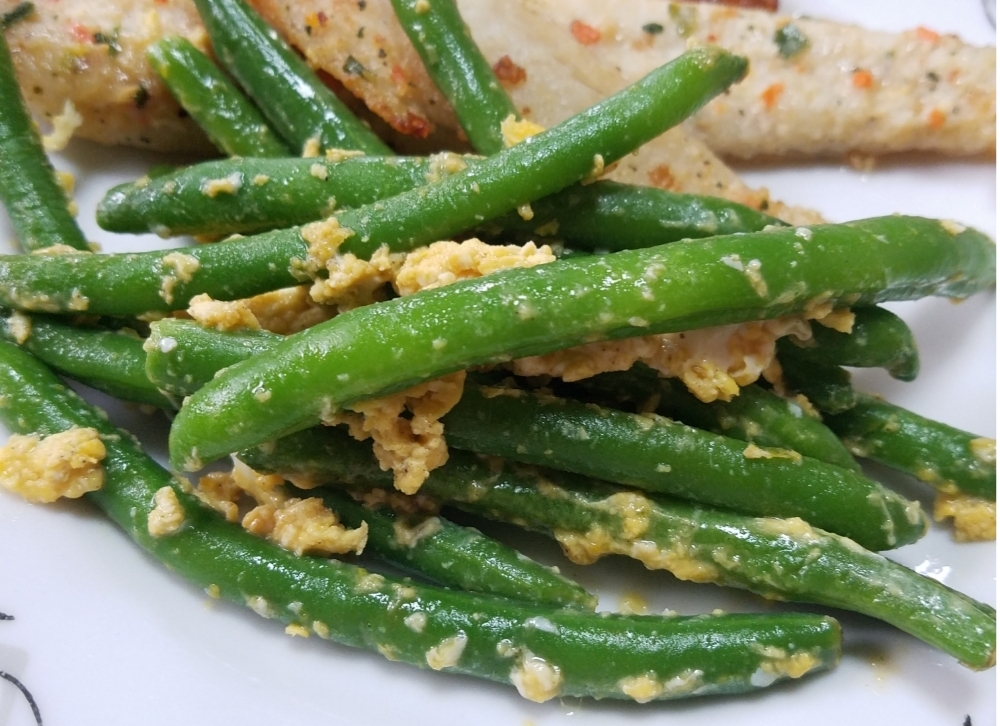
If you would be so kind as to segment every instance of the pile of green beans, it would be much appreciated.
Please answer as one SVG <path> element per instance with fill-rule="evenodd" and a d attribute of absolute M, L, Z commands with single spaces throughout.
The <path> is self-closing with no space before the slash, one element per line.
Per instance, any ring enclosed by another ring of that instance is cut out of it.
<path fill-rule="evenodd" d="M 696 671 L 701 674 L 687 691 L 660 690 L 659 697 L 688 695 L 697 688 L 699 693 L 734 693 L 759 688 L 753 674 L 770 666 L 770 647 L 789 655 L 805 653 L 812 671 L 831 667 L 839 657 L 840 627 L 829 617 L 804 614 L 685 617 L 599 615 L 573 608 L 557 608 L 446 590 L 368 573 L 357 566 L 333 560 L 296 556 L 231 524 L 177 487 L 176 479 L 145 455 L 130 436 L 124 435 L 31 356 L 8 343 L 0 342 L 0 396 L 12 403 L 0 408 L 0 418 L 14 433 L 51 435 L 76 427 L 96 428 L 107 450 L 104 487 L 86 495 L 141 546 L 201 589 L 215 587 L 222 597 L 241 604 L 254 602 L 258 612 L 346 645 L 377 650 L 404 662 L 516 684 L 526 659 L 539 658 L 559 677 L 554 688 L 524 691 L 526 696 L 542 701 L 557 696 L 629 697 L 622 684 L 648 673 L 660 683 Z M 149 533 L 148 520 L 156 492 L 167 487 L 183 509 L 185 525 L 172 534 L 155 538 Z M 788 675 L 775 669 L 776 679 Z"/>
<path fill-rule="evenodd" d="M 782 449 L 772 458 L 748 459 L 742 442 L 656 417 L 640 416 L 548 396 L 540 398 L 517 389 L 496 389 L 467 384 L 460 401 L 443 419 L 451 447 L 592 476 L 652 492 L 663 493 L 761 516 L 800 517 L 828 531 L 850 537 L 868 549 L 883 550 L 911 543 L 926 533 L 927 523 L 918 506 L 848 469 L 831 465 Z M 186 320 L 165 320 L 154 324 L 147 346 L 147 376 L 163 390 L 177 396 L 191 395 L 220 371 L 254 355 L 264 355 L 281 342 L 281 336 L 259 331 L 234 334 L 208 330 Z"/>
<path fill-rule="evenodd" d="M 170 456 L 174 468 L 191 470 L 230 453 L 320 422 L 321 416 L 362 399 L 380 396 L 465 368 L 554 351 L 591 341 L 684 330 L 784 315 L 802 310 L 820 294 L 834 304 L 868 304 L 891 299 L 911 299 L 931 294 L 960 298 L 994 284 L 995 246 L 987 237 L 969 229 L 955 235 L 936 222 L 908 217 L 891 217 L 810 228 L 811 244 L 804 245 L 794 229 L 776 229 L 745 235 L 697 240 L 591 258 L 566 259 L 529 269 L 514 269 L 350 311 L 280 342 L 269 354 L 235 364 L 190 397 L 171 427 Z M 759 262 L 759 280 L 724 262 L 734 256 Z M 254 393 L 262 389 L 270 394 L 264 402 Z M 851 258 L 854 265 L 836 263 Z"/>
<path fill-rule="evenodd" d="M 0 173 L 0 193 L 26 250 L 67 244 L 80 254 L 0 256 L 0 418 L 14 433 L 49 436 L 77 427 L 95 428 L 106 448 L 104 488 L 86 495 L 141 546 L 194 584 L 299 629 L 409 663 L 513 684 L 532 701 L 571 696 L 650 699 L 748 691 L 834 666 L 840 654 L 840 626 L 829 617 L 795 613 L 683 617 L 594 614 L 597 598 L 571 580 L 475 530 L 449 522 L 447 506 L 553 536 L 577 564 L 621 554 L 684 579 L 746 589 L 769 598 L 815 603 L 868 614 L 915 636 L 979 671 L 995 663 L 995 610 L 874 553 L 916 541 L 929 525 L 920 507 L 861 475 L 852 453 L 893 465 L 942 489 L 995 499 L 995 464 L 978 454 L 982 441 L 855 391 L 843 366 L 882 367 L 899 380 L 912 380 L 920 367 L 913 336 L 903 322 L 874 303 L 933 295 L 962 298 L 995 284 L 995 245 L 981 233 L 932 220 L 897 216 L 794 229 L 762 213 L 725 201 L 595 180 L 604 168 L 690 115 L 745 74 L 747 61 L 715 48 L 697 48 L 582 114 L 506 150 L 500 122 L 521 117 L 470 37 L 453 0 L 391 0 L 397 16 L 480 156 L 397 157 L 242 0 L 194 0 L 220 63 L 241 89 L 188 41 L 168 37 L 150 48 L 148 60 L 224 154 L 237 157 L 155 175 L 111 190 L 97 209 L 100 226 L 120 232 L 254 236 L 185 249 L 110 255 L 89 254 L 26 115 L 0 35 L 0 94 L 14 110 L 0 115 L 0 164 L 24 165 L 23 176 Z M 800 346 L 784 338 L 777 345 L 786 392 L 804 392 L 824 415 L 822 422 L 764 387 L 747 386 L 735 400 L 704 405 L 677 385 L 642 367 L 533 392 L 537 382 L 501 380 L 502 372 L 470 373 L 461 400 L 441 418 L 451 451 L 414 498 L 391 491 L 393 475 L 342 427 L 316 427 L 344 408 L 458 371 L 590 343 L 807 313 L 825 305 L 852 308 L 856 319 L 849 335 L 812 323 L 812 340 Z M 301 225 L 333 216 L 346 235 L 339 251 L 367 259 L 382 248 L 402 253 L 438 240 L 476 235 L 489 241 L 550 240 L 585 253 L 529 269 L 514 269 L 358 308 L 292 336 L 247 329 L 224 333 L 171 316 L 152 323 L 144 340 L 135 316 L 183 310 L 197 293 L 232 301 L 306 281 L 301 262 L 310 252 Z M 149 459 L 136 442 L 62 384 L 49 368 L 121 399 L 176 413 L 168 441 L 172 468 L 191 471 L 230 453 L 259 472 L 280 474 L 294 497 L 319 497 L 348 527 L 367 525 L 369 554 L 430 584 L 375 574 L 336 559 L 298 556 L 249 533 L 199 501 L 187 483 Z M 179 503 L 185 525 L 154 537 L 148 517 L 164 490 Z"/>
<path fill-rule="evenodd" d="M 766 597 L 818 603 L 859 612 L 884 620 L 946 651 L 974 669 L 989 667 L 995 656 L 995 614 L 993 609 L 863 548 L 851 541 L 807 526 L 799 519 L 757 518 L 655 495 L 645 495 L 576 475 L 481 458 L 456 450 L 447 464 L 431 472 L 422 492 L 475 514 L 528 527 L 556 537 L 571 554 L 575 549 L 586 563 L 606 554 L 622 554 L 638 559 L 651 569 L 668 569 L 680 578 L 750 589 Z M 354 441 L 341 429 L 306 430 L 282 439 L 277 445 L 242 451 L 239 457 L 255 469 L 354 487 L 392 487 L 392 475 L 379 469 L 361 442 Z"/>

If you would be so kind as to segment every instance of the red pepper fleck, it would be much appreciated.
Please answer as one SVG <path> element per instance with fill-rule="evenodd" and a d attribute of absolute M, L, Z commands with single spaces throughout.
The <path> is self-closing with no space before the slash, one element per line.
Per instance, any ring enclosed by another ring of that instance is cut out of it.
<path fill-rule="evenodd" d="M 498 79 L 504 86 L 511 87 L 517 86 L 525 81 L 527 76 L 524 68 L 513 62 L 509 55 L 503 55 L 492 68 Z"/>
<path fill-rule="evenodd" d="M 575 39 L 582 45 L 592 45 L 601 41 L 601 32 L 589 25 L 578 20 L 574 20 L 571 24 L 570 29 Z"/>
<path fill-rule="evenodd" d="M 940 38 L 940 34 L 930 29 L 923 26 L 918 26 L 916 29 L 916 34 L 919 39 L 926 42 L 937 42 Z"/>
<path fill-rule="evenodd" d="M 761 9 L 773 12 L 778 9 L 778 0 L 698 0 L 701 2 L 706 2 L 716 4 L 728 5 L 737 7 Z"/>
<path fill-rule="evenodd" d="M 674 189 L 676 181 L 670 169 L 667 165 L 658 165 L 648 172 L 648 178 L 651 184 L 656 187 L 667 190 Z"/>
<path fill-rule="evenodd" d="M 397 131 L 423 139 L 428 137 L 432 130 L 432 126 L 428 120 L 423 117 L 408 111 L 406 116 L 396 124 L 393 124 Z"/>
<path fill-rule="evenodd" d="M 852 82 L 854 87 L 860 89 L 867 89 L 872 87 L 874 83 L 874 76 L 867 70 L 858 69 L 853 72 L 852 77 Z"/>
<path fill-rule="evenodd" d="M 76 41 L 82 43 L 88 43 L 93 42 L 93 34 L 86 26 L 76 23 L 70 26 L 70 32 Z"/>
<path fill-rule="evenodd" d="M 766 88 L 761 95 L 761 99 L 766 109 L 771 110 L 777 104 L 778 100 L 785 90 L 784 84 L 780 83 L 775 83 Z"/>
<path fill-rule="evenodd" d="M 931 129 L 937 130 L 943 127 L 947 119 L 946 114 L 939 109 L 933 109 L 929 114 L 927 124 Z"/>

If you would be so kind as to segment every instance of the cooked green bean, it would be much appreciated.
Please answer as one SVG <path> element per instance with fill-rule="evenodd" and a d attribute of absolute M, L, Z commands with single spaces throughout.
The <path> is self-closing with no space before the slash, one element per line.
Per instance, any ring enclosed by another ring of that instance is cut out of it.
<path fill-rule="evenodd" d="M 857 394 L 852 386 L 850 373 L 837 365 L 820 361 L 807 360 L 801 356 L 802 349 L 786 339 L 779 339 L 777 343 L 778 358 L 781 366 L 783 384 L 789 393 L 801 393 L 818 409 L 824 413 L 838 413 L 851 409 L 857 402 Z"/>
<path fill-rule="evenodd" d="M 265 233 L 254 237 L 185 248 L 138 253 L 35 255 L 0 255 L 0 306 L 32 312 L 75 313 L 115 316 L 135 316 L 150 312 L 185 309 L 191 297 L 206 292 L 216 299 L 239 299 L 300 283 L 289 269 L 289 259 L 306 254 L 306 247 L 297 230 Z"/>
<path fill-rule="evenodd" d="M 231 156 L 266 157 L 281 157 L 289 155 L 289 150 L 270 128 L 262 115 L 209 58 L 185 38 L 177 36 L 164 38 L 148 47 L 146 55 L 150 63 L 181 105 L 201 127 L 220 150 Z"/>
<path fill-rule="evenodd" d="M 151 323 L 150 333 L 145 346 L 145 367 L 147 379 L 157 388 L 167 393 L 181 398 L 189 396 L 211 380 L 224 368 L 270 350 L 281 340 L 282 336 L 262 330 L 240 330 L 223 332 L 204 327 L 194 321 L 170 318 Z"/>
<path fill-rule="evenodd" d="M 322 158 L 246 159 L 211 161 L 184 168 L 152 180 L 122 184 L 109 190 L 97 207 L 97 223 L 108 231 L 138 233 L 153 232 L 162 236 L 243 234 L 288 227 L 321 219 L 337 209 L 356 207 L 390 197 L 427 183 L 432 169 L 448 169 L 447 159 L 454 158 L 462 169 L 465 165 L 459 155 L 447 155 L 438 163 L 423 157 L 360 156 L 333 162 Z M 233 192 L 209 196 L 205 191 L 212 181 L 235 179 Z"/>
<path fill-rule="evenodd" d="M 259 613 L 344 644 L 371 649 L 411 664 L 515 683 L 526 697 L 543 701 L 556 696 L 637 697 L 632 684 L 647 686 L 642 694 L 662 698 L 705 693 L 750 691 L 779 679 L 833 666 L 839 655 L 840 627 L 830 618 L 807 614 L 747 615 L 682 617 L 599 615 L 572 608 L 556 609 L 423 586 L 378 575 L 336 560 L 297 556 L 230 523 L 180 489 L 175 478 L 145 455 L 131 437 L 122 434 L 98 412 L 86 405 L 36 360 L 13 345 L 0 342 L 0 393 L 8 403 L 0 411 L 0 419 L 18 434 L 52 435 L 77 426 L 97 429 L 106 448 L 103 488 L 86 495 L 145 549 L 197 586 L 238 603 L 246 603 Z M 147 524 L 158 492 L 165 491 L 167 499 L 175 499 L 183 515 L 183 525 L 173 533 L 152 537 Z M 792 659 L 804 668 L 791 670 L 786 659 Z"/>
<path fill-rule="evenodd" d="M 432 3 L 422 3 L 411 0 L 392 0 L 393 9 L 403 28 L 415 48 L 432 80 L 452 106 L 466 135 L 474 148 L 482 154 L 493 154 L 505 147 L 500 123 L 510 116 L 520 119 L 520 115 L 510 98 L 502 88 L 492 69 L 476 45 L 453 0 L 436 0 Z"/>
<path fill-rule="evenodd" d="M 241 0 L 195 0 L 195 5 L 211 40 L 216 57 L 269 119 L 274 128 L 298 152 L 305 150 L 307 144 L 315 139 L 319 152 L 328 149 L 356 149 L 372 155 L 391 154 L 391 150 L 347 108 L 292 49 L 251 9 Z"/>
<path fill-rule="evenodd" d="M 59 244 L 82 250 L 89 250 L 87 242 L 69 209 L 69 201 L 56 179 L 54 170 L 46 155 L 21 94 L 7 42 L 0 32 L 0 107 L 3 111 L 0 115 L 0 199 L 7 210 L 11 224 L 19 242 L 27 252 Z"/>
<path fill-rule="evenodd" d="M 840 225 L 815 226 L 805 241 L 792 229 L 777 229 L 745 235 L 717 237 L 595 257 L 571 258 L 528 269 L 514 269 L 353 310 L 281 341 L 269 354 L 236 364 L 190 397 L 172 425 L 170 441 L 171 463 L 176 467 L 200 468 L 201 463 L 313 424 L 351 402 L 382 395 L 464 368 L 562 349 L 590 341 L 676 331 L 780 316 L 805 309 L 818 295 L 834 304 L 861 304 L 933 294 L 962 297 L 992 285 L 995 277 L 995 246 L 989 238 L 968 228 L 957 235 L 934 221 L 894 216 Z M 266 403 L 253 392 L 267 390 Z"/>
<path fill-rule="evenodd" d="M 574 582 L 472 528 L 456 525 L 440 515 L 415 514 L 409 516 L 394 512 L 387 506 L 368 506 L 335 489 L 324 487 L 303 492 L 300 496 L 319 496 L 347 527 L 359 527 L 364 520 L 368 526 L 368 537 L 365 552 L 374 554 L 396 566 L 450 587 L 553 607 L 595 608 L 598 599 Z"/>
<path fill-rule="evenodd" d="M 466 452 L 454 451 L 446 464 L 432 472 L 421 492 L 476 514 L 553 534 L 574 561 L 591 562 L 606 554 L 622 554 L 638 559 L 651 569 L 667 569 L 680 578 L 748 589 L 770 598 L 819 603 L 864 613 L 889 623 L 941 649 L 975 669 L 992 666 L 995 650 L 995 612 L 989 607 L 842 538 L 811 528 L 802 521 L 754 517 L 692 505 L 660 496 L 646 496 L 583 477 L 493 460 L 486 461 Z M 239 454 L 253 468 L 360 486 L 392 487 L 392 474 L 379 469 L 365 443 L 352 440 L 343 430 L 317 428 L 291 435 L 264 450 L 257 448 Z"/>
<path fill-rule="evenodd" d="M 572 472 L 642 489 L 766 517 L 800 517 L 816 527 L 849 537 L 869 550 L 884 550 L 911 543 L 925 534 L 928 524 L 918 502 L 911 502 L 857 473 L 812 459 L 786 449 L 765 449 L 680 424 L 659 416 L 631 414 L 550 396 L 541 397 L 518 390 L 467 385 L 460 401 L 442 420 L 451 447 Z"/>
<path fill-rule="evenodd" d="M 996 485 L 995 441 L 926 418 L 874 396 L 858 393 L 856 404 L 849 410 L 824 417 L 828 424 L 857 456 L 869 458 L 909 474 L 946 493 L 960 492 L 996 501 Z"/>
<path fill-rule="evenodd" d="M 859 474 L 784 450 L 748 449 L 745 443 L 672 422 L 666 418 L 638 416 L 611 409 L 602 409 L 563 399 L 539 398 L 516 389 L 487 389 L 467 383 L 461 401 L 442 419 L 450 447 L 551 467 L 762 516 L 801 517 L 823 529 L 848 536 L 869 549 L 882 550 L 910 543 L 924 534 L 928 524 L 916 502 L 909 502 Z M 207 330 L 187 321 L 167 320 L 154 323 L 148 346 L 147 374 L 159 387 L 178 395 L 189 395 L 214 378 L 216 372 L 255 353 L 264 354 L 280 343 L 281 336 L 254 333 L 227 340 L 230 334 Z"/>
<path fill-rule="evenodd" d="M 675 193 L 653 187 L 633 186 L 605 180 L 587 185 L 575 185 L 531 203 L 531 219 L 525 219 L 519 214 L 509 214 L 476 228 L 476 234 L 486 241 L 544 241 L 554 238 L 577 250 L 612 252 L 645 247 L 686 239 L 760 231 L 769 226 L 784 226 L 783 222 L 745 206 L 715 197 Z"/>
<path fill-rule="evenodd" d="M 854 309 L 855 320 L 851 333 L 844 334 L 813 321 L 812 326 L 813 338 L 805 343 L 792 342 L 800 347 L 799 356 L 803 361 L 857 367 L 881 367 L 886 369 L 892 377 L 906 381 L 914 381 L 919 371 L 919 357 L 915 340 L 911 331 L 904 321 L 888 310 L 878 307 L 863 307 Z"/>
<path fill-rule="evenodd" d="M 560 384 L 555 388 L 559 394 L 598 402 L 607 406 L 635 411 L 649 410 L 698 428 L 763 446 L 791 449 L 805 456 L 849 469 L 859 470 L 857 462 L 832 431 L 820 421 L 806 414 L 800 406 L 756 385 L 742 387 L 738 396 L 729 401 L 718 400 L 707 404 L 697 399 L 679 380 L 660 377 L 654 370 L 637 363 L 630 371 L 607 373 L 570 384 Z"/>
<path fill-rule="evenodd" d="M 257 232 L 316 221 L 338 209 L 350 208 L 387 198 L 478 163 L 478 158 L 448 154 L 437 157 L 360 157 L 331 162 L 324 159 L 245 159 L 204 162 L 151 180 L 123 184 L 111 189 L 97 206 L 97 222 L 108 231 L 173 235 L 221 235 Z M 613 251 L 652 246 L 682 239 L 757 231 L 782 222 L 744 206 L 721 198 L 675 193 L 652 187 L 638 187 L 602 180 L 586 186 L 574 186 L 532 203 L 533 219 L 529 221 L 513 211 L 471 230 L 484 240 L 497 241 L 558 239 L 581 249 Z M 236 180 L 232 193 L 206 195 L 209 183 L 229 179 Z"/>
<path fill-rule="evenodd" d="M 17 343 L 47 364 L 61 373 L 110 395 L 127 401 L 170 409 L 175 408 L 170 402 L 146 377 L 143 342 L 134 331 L 127 328 L 112 330 L 74 326 L 58 318 L 42 315 L 29 316 L 0 309 L 0 338 Z"/>

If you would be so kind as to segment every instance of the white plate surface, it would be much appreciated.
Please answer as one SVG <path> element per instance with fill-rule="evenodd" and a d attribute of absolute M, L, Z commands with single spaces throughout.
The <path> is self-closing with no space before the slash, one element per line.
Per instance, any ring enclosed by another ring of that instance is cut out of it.
<path fill-rule="evenodd" d="M 479 724 L 497 726 L 670 723 L 676 726 L 692 724 L 908 724 L 960 726 L 968 715 L 976 726 L 996 723 L 996 674 L 968 672 L 948 657 L 895 630 L 863 617 L 836 612 L 845 628 L 845 656 L 838 670 L 746 697 L 645 705 L 567 699 L 539 705 L 522 700 L 512 688 L 452 675 L 427 672 L 318 640 L 293 638 L 245 609 L 212 601 L 135 548 L 124 535 L 83 502 L 36 508 L 0 491 L 0 612 L 14 614 L 17 620 L 0 622 L 0 670 L 14 674 L 32 690 L 48 726 L 107 724 L 147 725 L 228 723 L 251 724 Z M 777 199 L 818 208 L 833 221 L 896 212 L 952 218 L 996 235 L 996 171 L 993 162 L 907 159 L 861 174 L 836 164 L 746 171 L 751 183 L 769 186 Z M 876 371 L 856 376 L 861 385 L 921 413 L 986 436 L 995 436 L 995 296 L 990 292 L 959 305 L 940 299 L 891 306 L 911 323 L 922 349 L 923 370 L 918 383 L 901 384 Z M 556 564 L 601 595 L 601 609 L 616 609 L 623 593 L 638 593 L 655 612 L 668 607 L 683 612 L 765 610 L 775 607 L 745 593 L 684 583 L 620 558 L 587 568 L 569 565 L 551 542 L 503 527 L 488 530 L 518 543 L 545 563 Z M 836 0 L 783 0 L 783 9 L 897 31 L 920 24 L 982 44 L 996 44 L 978 0 L 880 0 L 861 4 Z M 162 247 L 156 238 L 112 238 L 91 222 L 95 201 L 111 184 L 140 176 L 155 158 L 76 142 L 55 163 L 76 173 L 84 231 L 110 251 Z M 995 544 L 955 545 L 945 530 L 935 526 L 925 539 L 890 556 L 992 605 L 996 603 Z M 154 454 L 163 455 L 166 422 L 115 406 L 114 420 L 140 433 Z M 33 724 L 31 712 L 14 687 L 0 680 L 0 726 Z M 906 478 L 873 466 L 869 472 L 928 505 L 931 495 Z M 12 237 L 5 218 L 0 218 L 0 240 Z"/>

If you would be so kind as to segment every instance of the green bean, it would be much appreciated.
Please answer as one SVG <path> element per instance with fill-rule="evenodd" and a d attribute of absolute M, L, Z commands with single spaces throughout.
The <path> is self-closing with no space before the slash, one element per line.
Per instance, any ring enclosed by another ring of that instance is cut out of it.
<path fill-rule="evenodd" d="M 104 229 L 116 232 L 144 233 L 153 232 L 162 236 L 187 235 L 224 235 L 278 229 L 321 219 L 335 210 L 360 206 L 393 196 L 427 183 L 432 171 L 446 170 L 450 158 L 463 168 L 462 157 L 449 154 L 438 162 L 422 157 L 361 156 L 334 162 L 322 158 L 248 159 L 212 161 L 194 165 L 155 179 L 119 185 L 110 190 L 97 206 L 97 222 Z M 204 192 L 212 180 L 236 179 L 232 193 L 209 196 Z"/>
<path fill-rule="evenodd" d="M 52 255 L 0 255 L 0 306 L 31 312 L 76 313 L 115 316 L 133 316 L 186 308 L 191 297 L 205 292 L 217 299 L 229 300 L 250 297 L 263 292 L 300 284 L 289 268 L 289 259 L 307 254 L 297 230 L 271 232 L 253 237 L 185 248 L 136 253 L 97 254 L 87 253 Z"/>
<path fill-rule="evenodd" d="M 856 404 L 849 410 L 824 417 L 828 424 L 857 456 L 874 460 L 911 475 L 946 493 L 960 492 L 996 501 L 995 442 L 926 418 L 874 396 L 858 393 Z"/>
<path fill-rule="evenodd" d="M 652 187 L 633 186 L 605 180 L 588 185 L 573 185 L 560 192 L 531 203 L 531 219 L 525 219 L 519 214 L 510 214 L 476 228 L 476 235 L 487 241 L 544 241 L 550 237 L 561 240 L 574 249 L 604 252 L 612 252 L 653 246 L 685 239 L 759 231 L 769 226 L 784 226 L 783 222 L 745 206 L 715 197 L 675 193 Z"/>
<path fill-rule="evenodd" d="M 29 316 L 0 309 L 0 337 L 11 342 L 16 342 L 41 360 L 61 373 L 110 395 L 131 402 L 171 409 L 176 408 L 146 377 L 143 342 L 135 332 L 127 328 L 117 330 L 77 327 L 57 318 L 44 315 Z"/>
<path fill-rule="evenodd" d="M 374 554 L 396 566 L 450 587 L 553 607 L 570 607 L 594 610 L 598 599 L 569 579 L 470 527 L 459 526 L 438 515 L 416 514 L 410 516 L 393 512 L 391 508 L 362 504 L 341 491 L 324 487 L 303 492 L 302 496 L 319 496 L 347 527 L 359 527 L 364 520 L 368 526 L 368 537 L 365 552 Z"/>
<path fill-rule="evenodd" d="M 482 154 L 494 154 L 505 147 L 500 123 L 510 116 L 520 120 L 520 115 L 475 43 L 453 0 L 436 0 L 432 3 L 421 3 L 410 0 L 392 0 L 393 9 L 403 28 L 415 48 L 432 80 L 452 106 L 466 135 L 474 148 Z"/>
<path fill-rule="evenodd" d="M 844 334 L 815 322 L 812 323 L 813 339 L 804 343 L 792 342 L 798 344 L 801 349 L 799 355 L 802 361 L 857 367 L 881 367 L 886 369 L 892 377 L 906 381 L 914 381 L 919 371 L 919 357 L 915 340 L 911 331 L 904 321 L 888 310 L 878 307 L 854 308 L 855 319 L 851 334 Z"/>
<path fill-rule="evenodd" d="M 224 368 L 270 350 L 281 340 L 282 336 L 262 330 L 242 330 L 223 332 L 204 327 L 194 321 L 166 318 L 151 324 L 151 330 L 145 346 L 146 377 L 154 386 L 167 393 L 181 398 L 189 396 L 215 377 Z"/>
<path fill-rule="evenodd" d="M 995 613 L 993 609 L 859 546 L 848 539 L 817 530 L 796 519 L 758 518 L 689 504 L 659 496 L 646 496 L 583 477 L 491 459 L 487 461 L 466 452 L 453 451 L 447 463 L 431 473 L 421 492 L 469 512 L 535 529 L 555 537 L 573 561 L 587 564 L 606 554 L 623 554 L 642 561 L 649 569 L 667 569 L 680 578 L 748 589 L 769 598 L 816 603 L 860 612 L 883 620 L 939 648 L 975 669 L 992 666 L 995 650 Z M 342 429 L 330 428 L 306 430 L 282 439 L 272 447 L 244 451 L 239 457 L 255 468 L 324 481 L 350 481 L 354 487 L 392 487 L 392 475 L 379 469 L 365 443 L 352 440 Z"/>
<path fill-rule="evenodd" d="M 418 157 L 361 157 L 332 162 L 322 159 L 249 159 L 214 161 L 198 164 L 152 180 L 122 184 L 110 190 L 97 206 L 97 223 L 107 231 L 172 235 L 223 235 L 257 232 L 316 221 L 338 209 L 356 207 L 398 194 L 476 162 L 479 158 L 449 154 L 433 159 Z M 532 203 L 533 219 L 525 220 L 515 211 L 472 229 L 473 234 L 490 241 L 527 241 L 553 237 L 583 249 L 610 251 L 652 246 L 682 239 L 756 231 L 782 222 L 744 206 L 719 198 L 675 193 L 652 187 L 636 187 L 603 180 L 584 186 L 574 186 Z M 234 192 L 209 196 L 204 192 L 211 181 L 237 179 Z"/>
<path fill-rule="evenodd" d="M 0 199 L 6 207 L 12 227 L 22 247 L 28 252 L 59 244 L 82 250 L 89 250 L 87 242 L 71 214 L 66 194 L 57 182 L 53 168 L 45 153 L 20 91 L 6 39 L 0 37 L 0 112 Z"/>
<path fill-rule="evenodd" d="M 317 140 L 320 152 L 326 149 L 356 149 L 372 155 L 391 154 L 391 150 L 340 101 L 295 52 L 251 9 L 241 0 L 195 0 L 195 5 L 211 40 L 216 57 L 264 113 L 278 132 L 295 149 L 304 150 L 308 141 Z"/>
<path fill-rule="evenodd" d="M 789 657 L 815 671 L 834 665 L 839 654 L 839 626 L 831 618 L 802 614 L 676 617 L 599 615 L 575 609 L 555 609 L 429 587 L 371 574 L 360 568 L 334 560 L 296 556 L 229 523 L 182 490 L 174 478 L 142 453 L 134 439 L 118 431 L 97 411 L 87 406 L 37 361 L 11 344 L 0 343 L 0 393 L 8 403 L 0 411 L 0 417 L 15 433 L 50 435 L 78 426 L 97 429 L 106 448 L 103 488 L 86 495 L 145 549 L 197 586 L 271 617 L 344 644 L 380 651 L 389 658 L 520 685 L 523 694 L 540 701 L 556 696 L 625 697 L 643 677 L 649 695 L 664 698 L 701 693 L 747 691 L 770 683 L 773 677 L 803 674 L 782 666 Z M 165 488 L 183 510 L 183 525 L 175 532 L 156 538 L 149 533 L 148 520 L 157 493 Z M 532 688 L 531 672 L 550 677 L 550 688 Z"/>
<path fill-rule="evenodd" d="M 917 503 L 908 501 L 853 472 L 784 450 L 759 451 L 761 457 L 774 453 L 774 458 L 749 459 L 745 443 L 678 424 L 660 417 L 639 416 L 560 399 L 540 399 L 516 389 L 483 388 L 467 384 L 461 401 L 442 419 L 449 446 L 601 478 L 653 492 L 658 492 L 763 516 L 799 516 L 824 529 L 848 536 L 870 549 L 882 550 L 910 543 L 924 534 L 928 524 Z M 213 379 L 218 371 L 255 353 L 265 355 L 280 343 L 281 335 L 234 335 L 205 329 L 188 321 L 166 320 L 153 324 L 148 347 L 147 376 L 163 389 L 185 397 Z"/>
<path fill-rule="evenodd" d="M 516 389 L 484 388 L 467 384 L 461 400 L 443 419 L 449 446 L 598 478 L 645 490 L 766 517 L 799 517 L 824 530 L 849 537 L 870 550 L 884 550 L 911 543 L 924 535 L 929 524 L 918 502 L 911 502 L 861 475 L 784 449 L 762 449 L 652 415 L 636 415 L 550 396 L 539 397 Z"/>
<path fill-rule="evenodd" d="M 514 269 L 353 310 L 281 341 L 267 356 L 238 363 L 190 397 L 174 421 L 169 441 L 173 466 L 200 468 L 201 463 L 316 423 L 354 401 L 380 396 L 460 369 L 553 351 L 591 341 L 684 330 L 779 316 L 803 310 L 818 296 L 836 305 L 847 300 L 862 304 L 934 294 L 958 298 L 994 283 L 995 247 L 990 239 L 969 229 L 955 235 L 938 222 L 895 216 L 848 224 L 812 227 L 807 243 L 791 229 L 776 229 L 752 234 L 711 238 L 595 257 L 562 260 L 528 269 Z M 253 393 L 263 389 L 271 394 L 266 403 Z"/>
<path fill-rule="evenodd" d="M 820 361 L 810 361 L 803 358 L 799 347 L 786 339 L 778 339 L 777 344 L 777 352 L 782 371 L 782 383 L 789 393 L 801 393 L 817 408 L 824 413 L 838 413 L 851 409 L 857 402 L 857 394 L 852 385 L 850 373 L 837 365 Z"/>
<path fill-rule="evenodd" d="M 165 38 L 150 46 L 146 54 L 150 63 L 181 105 L 201 127 L 217 147 L 227 155 L 238 156 L 282 157 L 288 155 L 289 150 L 270 128 L 262 115 L 219 69 L 214 63 L 185 38 L 176 36 Z"/>
<path fill-rule="evenodd" d="M 664 378 L 643 364 L 637 364 L 628 371 L 603 374 L 570 384 L 556 386 L 557 393 L 580 399 L 594 400 L 602 405 L 636 411 L 649 410 L 703 430 L 768 447 L 791 449 L 805 456 L 848 469 L 859 470 L 857 462 L 832 431 L 820 421 L 805 413 L 800 406 L 756 385 L 742 387 L 738 396 L 729 401 L 702 402 L 689 392 L 683 384 L 675 379 Z"/>

